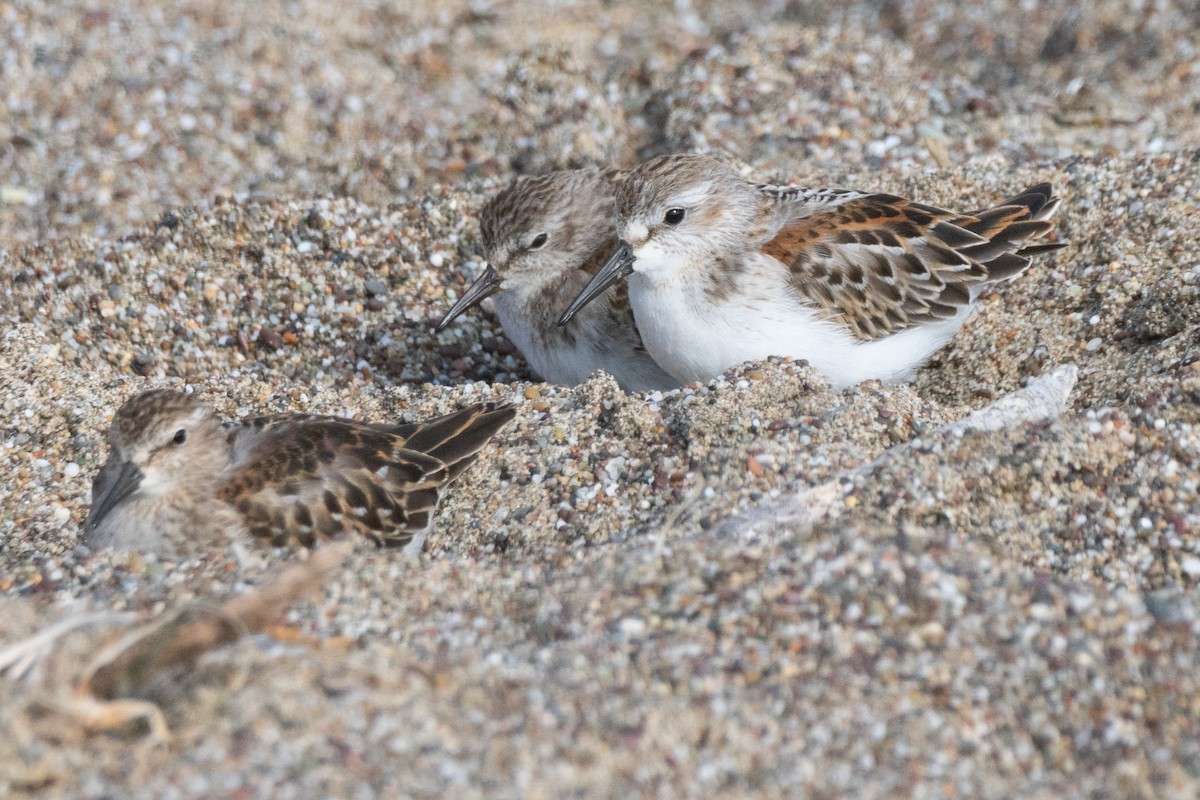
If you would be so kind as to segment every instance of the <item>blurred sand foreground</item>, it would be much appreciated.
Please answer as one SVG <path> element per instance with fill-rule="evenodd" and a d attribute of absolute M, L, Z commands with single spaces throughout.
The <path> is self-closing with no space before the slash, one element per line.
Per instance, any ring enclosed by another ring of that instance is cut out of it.
<path fill-rule="evenodd" d="M 4 643 L 84 609 L 156 611 L 243 593 L 297 554 L 236 547 L 182 565 L 80 548 L 79 532 L 112 410 L 140 387 L 191 385 L 226 415 L 290 409 L 409 420 L 484 398 L 519 402 L 518 418 L 452 492 L 419 562 L 361 547 L 325 586 L 270 629 L 162 676 L 140 695 L 161 707 L 173 736 L 166 747 L 148 747 L 142 731 L 87 735 L 54 705 L 106 633 L 72 635 L 27 683 L 0 682 L 0 795 L 64 797 L 633 797 L 1192 797 L 1200 794 L 1200 499 L 1200 87 L 1200 9 L 1195 2 L 981 3 L 686 3 L 284 3 L 0 3 L 0 584 Z M 475 210 L 515 173 L 636 159 L 675 150 L 720 152 L 758 179 L 878 188 L 954 208 L 975 208 L 1044 179 L 1064 195 L 1059 234 L 1073 244 L 986 300 L 958 338 L 905 387 L 869 383 L 836 395 L 809 369 L 790 363 L 750 364 L 703 388 L 630 398 L 602 375 L 573 390 L 536 383 L 490 313 L 474 311 L 436 338 L 430 328 L 480 268 Z M 1062 417 L 991 433 L 945 433 L 942 426 L 1071 362 L 1079 380 Z M 823 514 L 785 522 L 767 513 L 816 486 Z"/>

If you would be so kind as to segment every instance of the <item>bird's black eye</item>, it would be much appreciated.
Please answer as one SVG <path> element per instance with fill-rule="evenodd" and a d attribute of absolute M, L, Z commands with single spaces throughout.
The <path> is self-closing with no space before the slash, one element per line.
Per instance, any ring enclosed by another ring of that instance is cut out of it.
<path fill-rule="evenodd" d="M 548 240 L 548 234 L 544 233 L 539 233 L 532 241 L 530 244 L 530 249 L 538 249 L 544 246 Z"/>
<path fill-rule="evenodd" d="M 667 210 L 664 216 L 664 223 L 671 225 L 677 225 L 682 222 L 686 214 L 686 210 L 682 208 L 672 208 Z"/>
<path fill-rule="evenodd" d="M 181 445 L 185 442 L 187 437 L 187 433 L 185 429 L 179 429 L 174 435 L 171 442 L 175 445 Z"/>

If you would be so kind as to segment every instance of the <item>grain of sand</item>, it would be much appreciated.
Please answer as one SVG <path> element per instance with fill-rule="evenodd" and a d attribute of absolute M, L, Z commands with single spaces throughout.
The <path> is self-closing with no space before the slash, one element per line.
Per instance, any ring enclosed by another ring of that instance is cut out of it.
<path fill-rule="evenodd" d="M 46 708 L 98 635 L 73 636 L 33 684 L 0 683 L 0 795 L 60 797 L 559 797 L 563 796 L 1188 797 L 1200 794 L 1200 432 L 1200 14 L 1193 3 L 1077 2 L 1044 9 L 1017 2 L 770 3 L 751 12 L 717 3 L 283 3 L 0 3 L 0 607 L 5 642 L 81 609 L 157 610 L 241 592 L 296 553 L 235 546 L 183 564 L 82 548 L 79 529 L 113 409 L 136 389 L 191 386 L 226 415 L 289 410 L 415 419 L 482 398 L 518 402 L 519 416 L 451 493 L 420 560 L 362 548 L 321 594 L 289 611 L 282 636 L 249 638 L 151 686 L 174 732 L 166 750 L 147 750 L 137 732 L 85 736 Z M 905 386 L 865 385 L 837 394 L 805 366 L 782 361 L 742 366 L 712 384 L 663 395 L 625 396 L 603 375 L 575 389 L 538 384 L 486 306 L 435 337 L 430 328 L 481 267 L 475 213 L 487 195 L 518 172 L 636 159 L 673 149 L 721 152 L 758 178 L 893 190 L 948 207 L 973 208 L 1045 179 L 1064 195 L 1059 235 L 1072 244 L 985 300 L 958 338 Z M 1065 362 L 1079 365 L 1079 385 L 1063 418 L 995 433 L 945 436 L 937 428 Z M 768 537 L 739 537 L 730 516 L 823 481 L 840 481 L 837 519 L 781 526 Z M 862 468 L 889 448 L 917 438 L 921 444 Z"/>

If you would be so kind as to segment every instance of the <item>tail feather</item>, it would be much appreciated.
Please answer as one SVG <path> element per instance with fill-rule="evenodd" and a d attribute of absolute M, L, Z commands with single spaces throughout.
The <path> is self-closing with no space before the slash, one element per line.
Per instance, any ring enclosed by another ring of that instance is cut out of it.
<path fill-rule="evenodd" d="M 1017 253 L 1024 256 L 1035 256 L 1059 250 L 1065 248 L 1068 243 L 1064 242 L 1050 242 L 1023 246 Z"/>
<path fill-rule="evenodd" d="M 1010 252 L 1006 252 L 998 255 L 986 263 L 988 274 L 988 280 L 992 282 L 1013 279 L 1027 270 L 1031 262 L 1029 258 Z"/>
<path fill-rule="evenodd" d="M 1041 238 L 1053 230 L 1054 224 L 1048 220 L 1020 220 L 1012 223 L 996 238 L 1005 241 L 1015 243 L 1033 239 Z"/>
<path fill-rule="evenodd" d="M 499 406 L 476 404 L 419 425 L 407 436 L 405 445 L 407 449 L 420 451 L 445 463 L 449 471 L 449 480 L 453 480 L 473 462 L 478 453 L 498 430 L 515 416 L 515 408 L 510 405 Z"/>
<path fill-rule="evenodd" d="M 1023 207 L 1007 205 L 1001 205 L 972 215 L 958 222 L 961 226 L 987 241 L 999 234 L 1009 225 L 1016 220 L 1028 217 L 1029 211 Z"/>
<path fill-rule="evenodd" d="M 1049 199 L 1041 208 L 1032 213 L 1032 218 L 1038 220 L 1046 220 L 1051 218 L 1057 211 L 1061 202 L 1061 198 L 1054 196 Z"/>
<path fill-rule="evenodd" d="M 995 210 L 1013 206 L 1019 206 L 1028 210 L 1030 216 L 1035 219 L 1044 219 L 1051 215 L 1059 202 L 1059 198 L 1054 196 L 1051 184 L 1047 182 L 1043 182 L 1028 188 L 1016 195 L 1001 202 L 990 208 L 975 212 L 971 215 L 978 217 Z M 1055 207 L 1047 210 L 1047 206 Z"/>
<path fill-rule="evenodd" d="M 1050 183 L 1040 183 L 994 206 L 952 221 L 957 225 L 987 241 L 958 248 L 958 252 L 988 269 L 986 283 L 1009 280 L 1018 276 L 1028 269 L 1032 257 L 1060 249 L 1066 243 L 1054 242 L 1037 242 L 1053 232 L 1055 226 L 1052 217 L 1060 205 L 1060 198 L 1054 195 Z"/>

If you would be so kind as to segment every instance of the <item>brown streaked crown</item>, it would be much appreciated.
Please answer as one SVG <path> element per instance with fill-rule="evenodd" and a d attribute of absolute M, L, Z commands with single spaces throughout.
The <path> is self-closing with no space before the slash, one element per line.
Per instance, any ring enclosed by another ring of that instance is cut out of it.
<path fill-rule="evenodd" d="M 683 189 L 706 185 L 715 190 L 736 190 L 747 185 L 737 171 L 723 162 L 710 156 L 695 154 L 669 154 L 652 158 L 627 173 L 618 181 L 616 191 L 616 206 L 621 217 L 634 216 L 667 204 Z"/>
<path fill-rule="evenodd" d="M 157 389 L 144 392 L 125 402 L 114 416 L 110 430 L 110 441 L 128 443 L 151 437 L 158 428 L 175 420 L 187 417 L 206 408 L 201 400 L 194 395 L 167 389 Z"/>
<path fill-rule="evenodd" d="M 572 240 L 575 230 L 582 225 L 594 226 L 597 220 L 610 220 L 612 213 L 614 171 L 596 168 L 555 172 L 544 175 L 519 177 L 491 198 L 482 208 L 479 216 L 482 241 L 490 259 L 502 249 L 510 256 L 514 239 L 533 232 L 534 227 L 542 227 L 554 236 L 551 246 Z"/>

